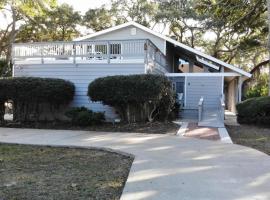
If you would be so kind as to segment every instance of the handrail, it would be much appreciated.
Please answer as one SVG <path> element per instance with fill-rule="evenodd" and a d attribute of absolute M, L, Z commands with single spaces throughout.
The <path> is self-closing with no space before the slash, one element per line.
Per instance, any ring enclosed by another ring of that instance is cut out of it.
<path fill-rule="evenodd" d="M 199 122 L 203 119 L 202 118 L 203 107 L 204 99 L 202 95 L 198 103 L 198 120 Z"/>
<path fill-rule="evenodd" d="M 100 62 L 115 63 L 127 60 L 138 60 L 135 62 L 143 62 L 150 67 L 163 72 L 164 73 L 168 72 L 166 57 L 152 41 L 148 39 L 131 39 L 129 40 L 97 40 L 75 41 L 67 41 L 45 42 L 21 43 L 16 43 L 12 44 L 12 56 L 14 63 L 19 62 L 27 63 L 33 61 L 41 63 L 51 62 L 58 63 L 68 62 L 77 63 Z"/>
<path fill-rule="evenodd" d="M 150 74 L 154 69 L 161 72 L 162 73 L 168 73 L 169 71 L 167 63 L 166 56 L 161 51 L 151 40 L 147 39 L 146 45 L 147 43 L 146 58 L 146 64 L 147 64 L 150 71 L 149 70 Z"/>
<path fill-rule="evenodd" d="M 220 113 L 222 122 L 224 123 L 225 113 L 225 108 L 224 95 L 221 95 L 220 100 Z"/>

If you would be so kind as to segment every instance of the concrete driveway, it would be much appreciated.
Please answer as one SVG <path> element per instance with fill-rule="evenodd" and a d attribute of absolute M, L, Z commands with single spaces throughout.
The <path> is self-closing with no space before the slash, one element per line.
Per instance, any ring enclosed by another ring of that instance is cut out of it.
<path fill-rule="evenodd" d="M 270 200 L 270 157 L 262 153 L 252 149 L 241 146 L 210 141 L 179 137 L 180 136 L 138 134 L 132 133 L 110 133 L 78 131 L 45 130 L 0 128 L 0 142 L 51 145 L 70 145 L 94 147 L 103 147 L 125 152 L 135 155 L 135 159 L 133 163 L 121 200 L 144 200 L 148 199 L 163 200 L 258 200 Z"/>

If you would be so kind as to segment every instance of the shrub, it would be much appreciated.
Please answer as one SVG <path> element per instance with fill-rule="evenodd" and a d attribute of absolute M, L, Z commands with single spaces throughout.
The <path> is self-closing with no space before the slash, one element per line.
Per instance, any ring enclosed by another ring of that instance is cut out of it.
<path fill-rule="evenodd" d="M 244 101 L 240 103 L 236 106 L 238 114 L 237 117 L 238 122 L 241 123 L 261 124 L 262 125 L 270 125 L 270 98 L 269 96 L 267 97 L 261 97 L 251 98 Z"/>
<path fill-rule="evenodd" d="M 94 112 L 84 107 L 74 107 L 76 108 L 72 108 L 66 112 L 66 116 L 70 118 L 71 118 L 72 123 L 73 125 L 84 126 L 97 125 L 102 123 L 105 119 L 104 113 L 98 112 Z"/>
<path fill-rule="evenodd" d="M 39 120 L 39 116 L 41 113 L 43 107 L 49 107 L 52 113 L 56 110 L 58 110 L 61 106 L 69 104 L 72 100 L 74 95 L 75 87 L 71 82 L 60 79 L 45 78 L 23 77 L 17 77 L 19 78 L 0 79 L 0 96 L 1 106 L 4 101 L 12 100 L 14 104 L 14 119 L 18 121 L 29 121 L 34 116 L 35 120 Z"/>
<path fill-rule="evenodd" d="M 0 59 L 0 77 L 10 77 L 11 75 L 11 67 L 7 61 L 3 59 Z"/>
<path fill-rule="evenodd" d="M 268 96 L 268 92 L 269 74 L 267 73 L 263 73 L 259 75 L 254 74 L 256 75 L 253 77 L 253 81 L 252 81 L 247 89 L 245 96 L 244 94 L 245 99 L 251 98 L 255 97 Z"/>
<path fill-rule="evenodd" d="M 147 120 L 151 122 L 155 119 L 167 120 L 168 116 L 171 111 L 175 101 L 170 81 L 164 76 L 146 74 L 144 75 L 113 76 L 111 76 L 97 79 L 89 84 L 88 91 L 88 95 L 92 101 L 100 101 L 104 104 L 114 107 L 124 122 L 125 121 L 132 122 L 143 121 Z"/>

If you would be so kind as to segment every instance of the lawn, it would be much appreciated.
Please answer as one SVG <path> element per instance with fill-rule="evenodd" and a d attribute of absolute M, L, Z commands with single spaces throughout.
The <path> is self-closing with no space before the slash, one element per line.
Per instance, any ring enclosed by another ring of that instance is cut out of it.
<path fill-rule="evenodd" d="M 234 143 L 254 148 L 267 154 L 270 155 L 270 128 L 257 127 L 252 125 L 242 125 L 238 126 L 226 126 L 227 129 Z"/>
<path fill-rule="evenodd" d="M 97 199 L 108 199 L 112 200 L 119 199 L 129 172 L 133 159 L 132 157 L 122 155 L 115 153 L 94 149 L 84 149 L 68 148 L 48 147 L 24 145 L 20 145 L 0 144 L 0 200 L 21 200 L 26 199 L 45 200 L 63 200 L 70 199 L 74 200 Z"/>

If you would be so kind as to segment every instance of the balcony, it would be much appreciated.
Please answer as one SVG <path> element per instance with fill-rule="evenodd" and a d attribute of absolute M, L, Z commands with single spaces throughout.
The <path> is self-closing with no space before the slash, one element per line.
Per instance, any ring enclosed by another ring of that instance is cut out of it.
<path fill-rule="evenodd" d="M 162 71 L 167 72 L 167 64 L 165 55 L 149 40 L 142 39 L 140 40 L 121 40 L 99 41 L 83 41 L 61 42 L 21 43 L 17 43 L 13 44 L 13 62 L 15 65 L 32 64 L 61 64 L 65 63 L 76 64 L 107 63 L 107 64 L 114 63 L 146 63 L 149 69 L 157 68 Z"/>

